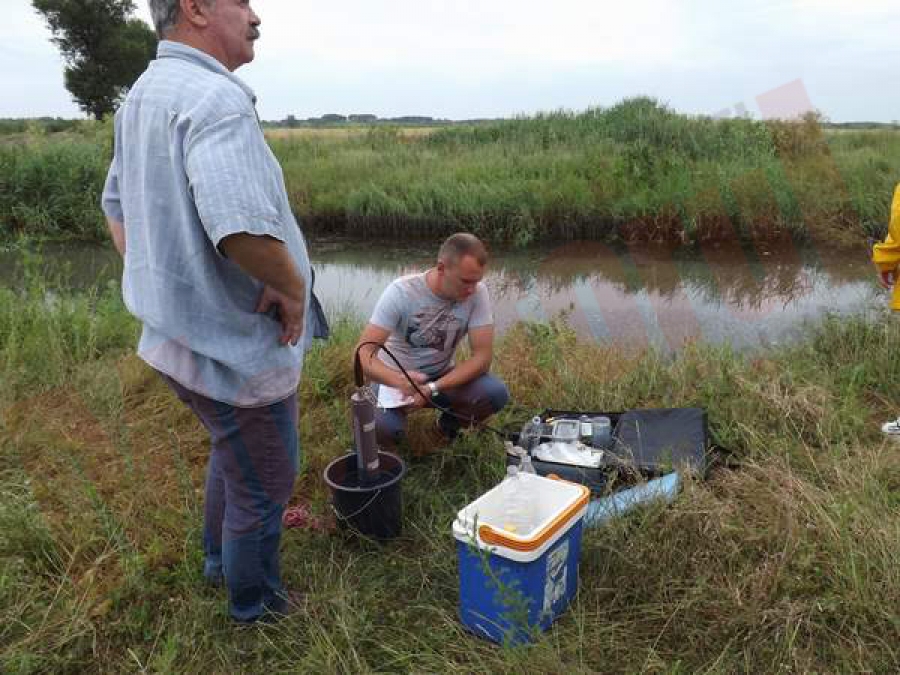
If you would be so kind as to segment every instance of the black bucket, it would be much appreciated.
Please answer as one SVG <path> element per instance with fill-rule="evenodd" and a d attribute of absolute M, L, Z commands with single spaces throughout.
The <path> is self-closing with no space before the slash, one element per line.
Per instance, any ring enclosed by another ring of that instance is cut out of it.
<path fill-rule="evenodd" d="M 406 471 L 406 466 L 402 459 L 394 454 L 379 452 L 380 468 L 378 475 L 366 485 L 360 485 L 357 463 L 357 456 L 354 452 L 335 459 L 325 469 L 324 478 L 331 490 L 333 506 L 340 526 L 354 530 L 363 535 L 378 539 L 389 539 L 400 535 L 402 510 L 400 482 Z"/>

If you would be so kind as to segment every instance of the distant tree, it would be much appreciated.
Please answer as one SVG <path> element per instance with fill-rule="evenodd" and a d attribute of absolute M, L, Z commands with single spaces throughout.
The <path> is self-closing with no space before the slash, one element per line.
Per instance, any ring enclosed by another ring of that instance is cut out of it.
<path fill-rule="evenodd" d="M 431 116 L 401 116 L 399 117 L 394 117 L 389 119 L 390 122 L 398 124 L 429 124 L 435 121 Z"/>
<path fill-rule="evenodd" d="M 285 126 L 289 128 L 297 128 L 298 124 L 297 118 L 292 114 L 288 114 L 285 120 Z"/>
<path fill-rule="evenodd" d="M 352 114 L 348 116 L 348 121 L 356 123 L 374 123 L 378 121 L 378 117 L 373 114 Z"/>
<path fill-rule="evenodd" d="M 53 35 L 52 41 L 57 45 L 66 63 L 64 74 L 65 85 L 80 108 L 98 120 L 113 112 L 117 104 L 154 56 L 157 41 L 155 33 L 141 20 L 130 17 L 135 8 L 133 0 L 32 0 L 33 8 L 43 16 Z"/>

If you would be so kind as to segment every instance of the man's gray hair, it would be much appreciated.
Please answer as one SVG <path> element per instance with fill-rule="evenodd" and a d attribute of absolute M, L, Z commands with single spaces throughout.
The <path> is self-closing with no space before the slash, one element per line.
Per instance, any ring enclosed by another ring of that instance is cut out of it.
<path fill-rule="evenodd" d="M 149 8 L 156 32 L 159 39 L 164 39 L 169 30 L 174 27 L 177 22 L 180 11 L 180 4 L 179 0 L 148 0 Z"/>
<path fill-rule="evenodd" d="M 180 13 L 180 0 L 148 0 L 149 8 L 156 32 L 159 39 L 164 39 L 170 30 L 175 27 L 178 21 Z M 214 4 L 215 0 L 201 0 L 202 3 L 208 6 Z"/>
<path fill-rule="evenodd" d="M 474 257 L 481 266 L 486 265 L 488 258 L 488 254 L 485 246 L 478 238 L 469 233 L 460 232 L 452 235 L 445 240 L 440 248 L 438 255 L 438 260 L 450 265 L 454 265 L 464 256 L 469 255 Z"/>

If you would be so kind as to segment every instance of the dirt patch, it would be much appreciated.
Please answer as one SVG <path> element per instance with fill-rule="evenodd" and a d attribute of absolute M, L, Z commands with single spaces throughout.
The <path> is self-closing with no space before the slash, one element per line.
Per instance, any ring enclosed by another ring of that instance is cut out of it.
<path fill-rule="evenodd" d="M 164 562 L 180 552 L 185 526 L 185 506 L 196 506 L 208 452 L 203 429 L 147 368 L 136 368 L 126 360 L 120 366 L 124 414 L 121 419 L 98 419 L 83 395 L 66 387 L 55 389 L 12 406 L 6 413 L 6 425 L 23 469 L 30 475 L 35 495 L 57 538 L 68 551 L 84 550 L 83 563 L 93 565 L 104 544 L 97 537 L 102 532 L 107 542 L 119 538 L 118 545 L 135 547 Z"/>

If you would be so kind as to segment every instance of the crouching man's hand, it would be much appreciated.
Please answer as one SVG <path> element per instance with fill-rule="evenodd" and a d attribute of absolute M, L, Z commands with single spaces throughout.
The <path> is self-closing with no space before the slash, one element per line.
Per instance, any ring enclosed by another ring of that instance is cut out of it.
<path fill-rule="evenodd" d="M 428 406 L 429 402 L 427 396 L 428 392 L 426 385 L 428 378 L 424 373 L 417 371 L 409 371 L 408 373 L 411 379 L 418 385 L 418 390 L 425 392 L 426 396 L 425 398 L 408 381 L 404 381 L 401 390 L 405 396 L 412 396 L 413 402 L 403 407 L 408 411 L 414 411 Z"/>
<path fill-rule="evenodd" d="M 270 286 L 266 285 L 261 294 L 255 312 L 264 313 L 269 312 L 271 308 L 275 307 L 275 317 L 282 325 L 282 333 L 279 340 L 282 345 L 296 345 L 303 333 L 305 314 L 305 308 L 303 300 L 298 300 L 276 290 Z"/>
<path fill-rule="evenodd" d="M 430 401 L 425 399 L 419 393 L 413 393 L 413 402 L 405 406 L 404 405 L 404 410 L 410 412 L 424 408 L 430 406 Z"/>

